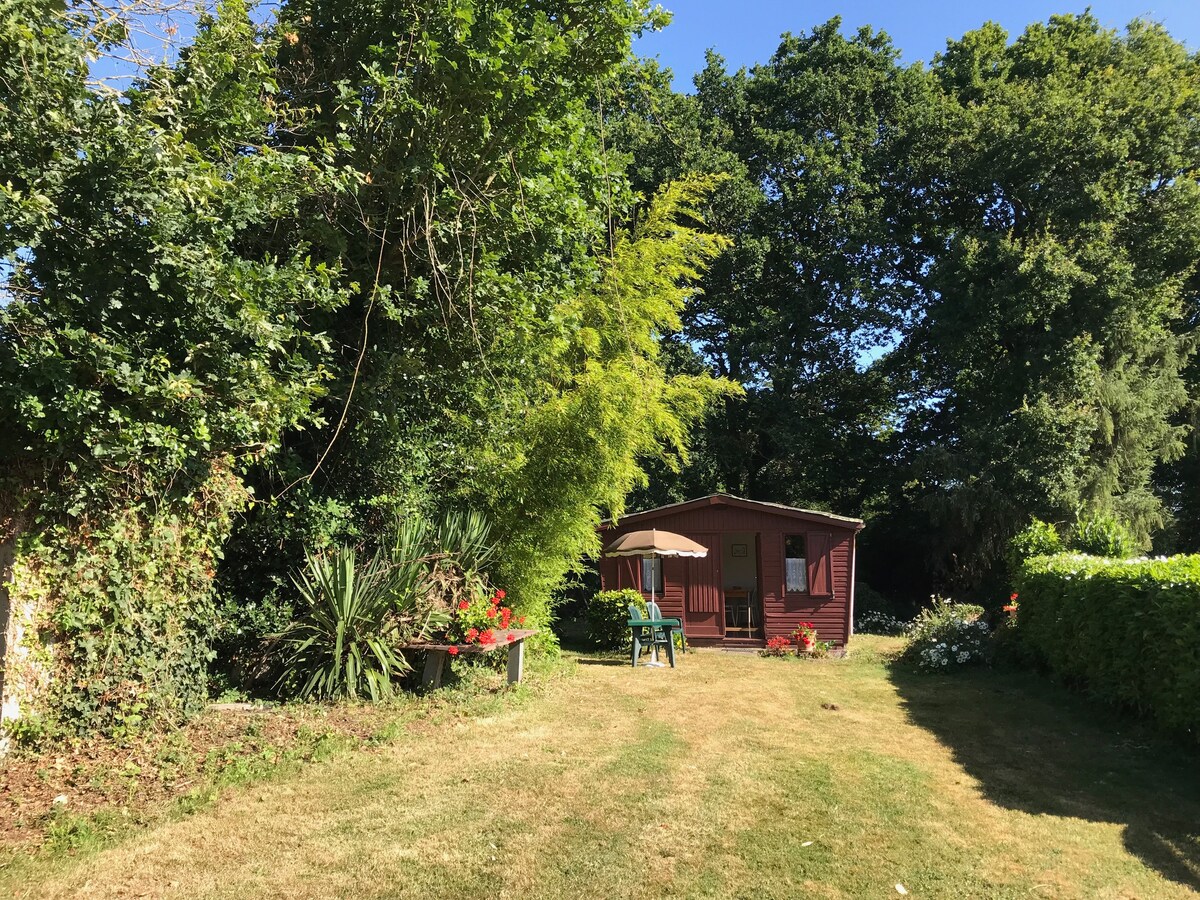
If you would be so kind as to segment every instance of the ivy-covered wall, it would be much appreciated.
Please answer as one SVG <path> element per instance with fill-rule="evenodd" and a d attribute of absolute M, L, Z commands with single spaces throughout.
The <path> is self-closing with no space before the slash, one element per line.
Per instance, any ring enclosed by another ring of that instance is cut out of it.
<path fill-rule="evenodd" d="M 7 582 L 8 616 L 4 665 L 4 718 L 9 731 L 19 730 L 27 735 L 100 732 L 121 735 L 148 720 L 175 721 L 201 708 L 206 698 L 206 677 L 214 618 L 212 583 L 220 547 L 228 535 L 232 513 L 242 506 L 247 495 L 239 480 L 226 470 L 219 470 L 194 494 L 162 506 L 115 510 L 109 517 L 56 522 L 19 532 L 8 542 L 12 561 Z"/>

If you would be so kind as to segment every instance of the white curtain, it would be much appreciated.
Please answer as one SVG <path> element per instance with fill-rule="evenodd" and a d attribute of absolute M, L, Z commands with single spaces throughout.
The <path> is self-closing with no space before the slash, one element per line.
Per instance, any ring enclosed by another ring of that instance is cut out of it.
<path fill-rule="evenodd" d="M 786 587 L 787 591 L 803 592 L 807 590 L 806 581 L 806 560 L 802 558 L 790 558 L 786 558 Z"/>

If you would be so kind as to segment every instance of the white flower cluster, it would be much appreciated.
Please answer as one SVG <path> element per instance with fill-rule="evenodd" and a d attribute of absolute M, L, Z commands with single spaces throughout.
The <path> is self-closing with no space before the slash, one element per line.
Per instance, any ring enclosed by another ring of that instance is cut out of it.
<path fill-rule="evenodd" d="M 931 641 L 927 646 L 920 649 L 918 656 L 918 664 L 920 668 L 928 670 L 938 670 L 947 668 L 953 665 L 960 666 L 984 661 L 989 628 L 986 623 L 978 620 L 957 620 L 945 624 L 941 630 L 946 639 Z"/>
<path fill-rule="evenodd" d="M 869 611 L 861 614 L 856 621 L 854 627 L 855 633 L 874 635 L 902 635 L 909 629 L 910 625 L 896 617 L 883 612 Z"/>

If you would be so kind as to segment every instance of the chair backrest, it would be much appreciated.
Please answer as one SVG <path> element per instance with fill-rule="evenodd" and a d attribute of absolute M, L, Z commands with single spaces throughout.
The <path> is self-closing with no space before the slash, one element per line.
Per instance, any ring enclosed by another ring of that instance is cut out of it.
<path fill-rule="evenodd" d="M 642 618 L 642 614 L 635 604 L 628 604 L 629 618 L 631 620 L 638 620 Z"/>
<path fill-rule="evenodd" d="M 661 620 L 663 617 L 659 605 L 655 602 L 651 601 L 647 601 L 647 617 L 652 620 Z"/>

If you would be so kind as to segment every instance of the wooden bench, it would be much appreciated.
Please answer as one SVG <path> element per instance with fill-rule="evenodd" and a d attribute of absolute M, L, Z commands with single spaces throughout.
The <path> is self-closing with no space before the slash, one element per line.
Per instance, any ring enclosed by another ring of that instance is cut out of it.
<path fill-rule="evenodd" d="M 485 645 L 476 643 L 466 644 L 416 643 L 406 645 L 405 649 L 425 651 L 426 656 L 422 679 L 422 689 L 435 689 L 440 687 L 450 648 L 456 647 L 459 655 L 475 655 L 492 652 L 502 648 L 508 648 L 507 669 L 507 684 L 520 683 L 523 674 L 524 640 L 537 633 L 535 630 L 496 631 L 496 642 Z"/>

